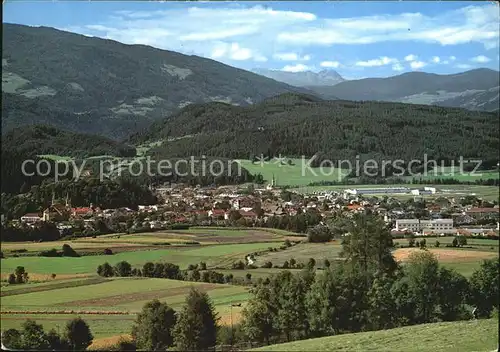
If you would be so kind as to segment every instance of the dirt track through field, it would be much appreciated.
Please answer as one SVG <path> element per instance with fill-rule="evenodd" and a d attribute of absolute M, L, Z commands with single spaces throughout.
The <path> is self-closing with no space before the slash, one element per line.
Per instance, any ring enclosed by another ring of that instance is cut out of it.
<path fill-rule="evenodd" d="M 467 250 L 455 249 L 428 249 L 428 251 L 434 254 L 440 262 L 466 262 L 475 261 L 483 259 L 489 259 L 494 258 L 498 256 L 498 254 L 493 252 L 487 252 Z M 401 248 L 394 251 L 393 255 L 397 261 L 407 261 L 409 256 L 412 252 L 419 251 L 419 248 Z"/>
<path fill-rule="evenodd" d="M 138 301 L 151 300 L 180 295 L 185 295 L 190 292 L 191 286 L 183 286 L 169 289 L 163 289 L 119 295 L 115 295 L 106 297 L 84 300 L 79 300 L 55 304 L 52 306 L 75 307 L 100 307 L 113 306 L 118 304 L 127 303 Z M 226 288 L 225 286 L 207 283 L 207 284 L 195 286 L 200 290 L 205 292 L 211 290 Z"/>

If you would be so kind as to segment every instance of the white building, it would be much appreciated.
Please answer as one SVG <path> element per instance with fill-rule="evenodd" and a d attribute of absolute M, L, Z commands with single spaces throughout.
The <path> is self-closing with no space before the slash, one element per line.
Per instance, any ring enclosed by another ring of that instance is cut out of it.
<path fill-rule="evenodd" d="M 408 219 L 396 219 L 396 225 L 395 230 L 400 231 L 408 230 L 414 232 L 420 232 L 423 230 L 431 230 L 438 233 L 454 233 L 453 223 L 453 219 L 440 219 L 428 220 Z"/>
<path fill-rule="evenodd" d="M 410 189 L 406 187 L 388 187 L 384 188 L 368 188 L 348 189 L 344 190 L 344 193 L 354 195 L 360 195 L 367 194 L 371 195 L 384 194 L 406 194 L 410 192 Z"/>

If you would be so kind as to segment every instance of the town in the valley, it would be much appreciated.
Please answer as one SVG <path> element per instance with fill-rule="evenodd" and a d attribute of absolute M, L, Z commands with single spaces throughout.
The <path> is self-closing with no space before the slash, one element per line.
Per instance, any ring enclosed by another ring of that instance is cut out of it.
<path fill-rule="evenodd" d="M 53 198 L 51 205 L 39 213 L 26 213 L 18 219 L 11 219 L 11 224 L 18 227 L 35 226 L 41 222 L 53 222 L 61 233 L 86 232 L 96 232 L 96 221 L 113 223 L 124 232 L 135 233 L 169 229 L 172 225 L 264 227 L 278 228 L 300 232 L 305 235 L 310 226 L 328 223 L 330 219 L 347 218 L 359 212 L 370 211 L 383 217 L 393 236 L 399 238 L 409 236 L 452 236 L 499 238 L 499 201 L 486 201 L 476 195 L 448 195 L 439 188 L 431 187 L 414 188 L 408 187 L 367 187 L 328 191 L 317 190 L 309 193 L 302 193 L 275 186 L 274 181 L 266 186 L 250 184 L 241 186 L 201 187 L 189 187 L 183 184 L 172 184 L 154 189 L 160 202 L 152 205 L 139 205 L 134 208 L 103 209 L 97 205 L 90 204 L 86 207 L 73 207 L 68 197 L 60 199 Z M 292 228 L 290 222 L 282 219 L 294 217 L 301 223 Z"/>

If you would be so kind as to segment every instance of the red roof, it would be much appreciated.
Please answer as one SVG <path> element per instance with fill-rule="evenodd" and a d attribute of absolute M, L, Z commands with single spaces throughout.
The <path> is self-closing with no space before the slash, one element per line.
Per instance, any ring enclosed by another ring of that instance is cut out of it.
<path fill-rule="evenodd" d="M 212 209 L 212 213 L 216 215 L 221 215 L 225 214 L 225 210 L 221 209 Z"/>
<path fill-rule="evenodd" d="M 77 208 L 72 208 L 73 212 L 78 213 L 85 214 L 93 211 L 92 210 L 90 207 L 79 207 Z"/>
<path fill-rule="evenodd" d="M 186 218 L 184 217 L 178 217 L 180 218 L 176 218 L 175 221 L 178 222 L 182 222 L 186 221 Z"/>

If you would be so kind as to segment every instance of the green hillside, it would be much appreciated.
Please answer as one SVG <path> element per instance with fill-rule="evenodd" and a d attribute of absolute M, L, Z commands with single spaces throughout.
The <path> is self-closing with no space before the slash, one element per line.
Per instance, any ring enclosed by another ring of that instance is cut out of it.
<path fill-rule="evenodd" d="M 100 134 L 110 137 L 120 138 L 149 125 L 153 121 L 167 116 L 181 107 L 193 103 L 220 101 L 242 105 L 247 105 L 281 93 L 292 91 L 305 91 L 244 70 L 235 68 L 210 59 L 163 50 L 143 45 L 126 45 L 115 41 L 75 34 L 46 27 L 32 27 L 14 24 L 3 24 L 2 67 L 2 131 L 29 124 L 49 124 L 74 131 Z"/>
<path fill-rule="evenodd" d="M 396 103 L 335 101 L 325 101 L 305 95 L 287 93 L 244 108 L 222 103 L 212 103 L 191 105 L 163 120 L 155 122 L 151 127 L 131 137 L 130 142 L 136 144 L 165 140 L 161 145 L 151 149 L 148 153 L 158 153 L 166 156 L 205 155 L 242 159 L 246 159 L 263 154 L 267 156 L 310 157 L 318 153 L 330 160 L 354 160 L 357 155 L 362 159 L 391 160 L 402 159 L 406 161 L 413 159 L 422 160 L 427 153 L 428 160 L 451 160 L 464 156 L 497 161 L 499 144 L 498 131 L 498 120 L 494 113 L 474 112 L 463 109 Z"/>
<path fill-rule="evenodd" d="M 425 352 L 429 351 L 438 352 L 448 351 L 453 352 L 489 352 L 498 349 L 498 323 L 497 319 L 484 320 L 466 321 L 426 324 L 380 331 L 350 334 L 305 340 L 282 344 L 268 346 L 256 349 L 255 351 L 369 351 Z"/>

